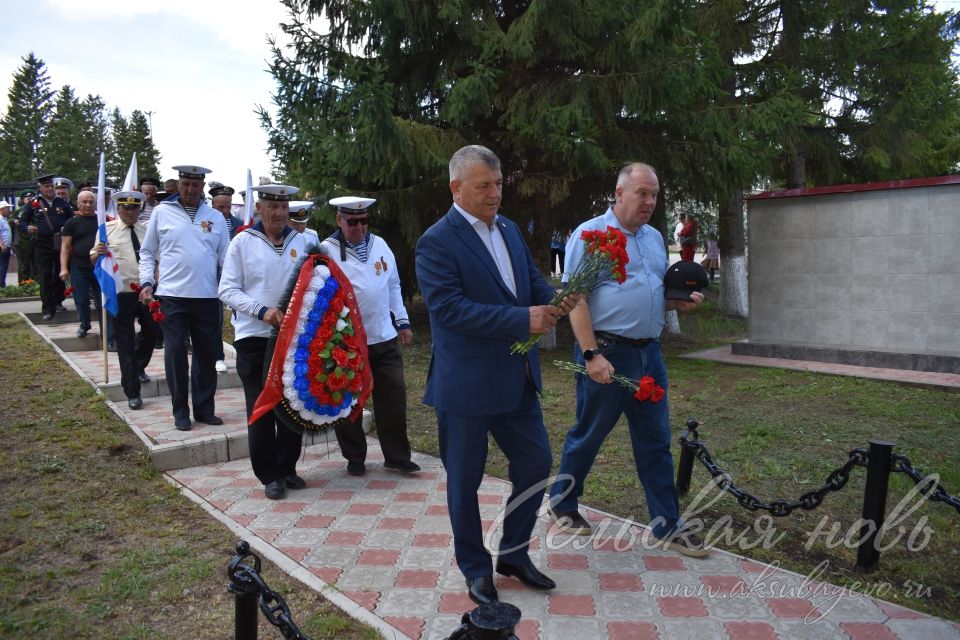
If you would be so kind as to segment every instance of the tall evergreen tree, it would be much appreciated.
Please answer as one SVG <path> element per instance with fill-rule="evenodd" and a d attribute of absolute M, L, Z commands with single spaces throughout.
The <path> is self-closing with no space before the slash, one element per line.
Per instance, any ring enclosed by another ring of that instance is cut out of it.
<path fill-rule="evenodd" d="M 138 167 L 141 176 L 159 176 L 158 166 L 160 161 L 160 155 L 153 143 L 148 121 L 146 115 L 138 110 L 134 110 L 131 114 L 128 127 L 129 147 L 137 153 Z"/>
<path fill-rule="evenodd" d="M 41 168 L 38 164 L 38 152 L 41 146 L 52 107 L 51 100 L 53 95 L 45 63 L 31 52 L 22 58 L 23 62 L 13 77 L 13 83 L 8 93 L 7 110 L 0 122 L 0 181 L 19 181 L 33 178 Z"/>
<path fill-rule="evenodd" d="M 132 156 L 133 146 L 130 142 L 129 123 L 118 108 L 113 108 L 109 120 L 111 154 L 106 159 L 106 181 L 118 185 L 122 185 Z"/>
<path fill-rule="evenodd" d="M 72 88 L 65 84 L 58 93 L 55 100 L 52 114 L 47 126 L 47 131 L 40 148 L 41 163 L 45 171 L 77 180 L 88 174 L 90 169 L 89 164 L 85 164 L 90 155 L 85 151 L 89 144 L 86 134 L 86 124 L 83 112 Z"/>
<path fill-rule="evenodd" d="M 377 193 L 381 230 L 403 242 L 397 257 L 403 263 L 418 235 L 449 206 L 446 165 L 451 153 L 464 144 L 481 143 L 493 149 L 505 163 L 504 212 L 532 231 L 531 245 L 545 268 L 552 229 L 570 227 L 603 209 L 611 197 L 619 164 L 642 159 L 657 167 L 664 191 L 705 192 L 713 169 L 694 160 L 702 150 L 741 143 L 735 132 L 704 125 L 698 114 L 710 113 L 719 90 L 714 63 L 705 64 L 698 34 L 689 27 L 696 2 L 649 2 L 546 0 L 526 2 L 446 1 L 411 5 L 386 0 L 358 3 L 341 0 L 286 1 L 292 20 L 285 28 L 292 42 L 292 54 L 275 47 L 271 70 L 278 82 L 276 123 L 262 113 L 278 163 L 298 182 L 322 197 L 353 191 Z M 321 13 L 329 19 L 329 33 L 317 34 L 307 24 Z"/>
<path fill-rule="evenodd" d="M 99 156 L 102 151 L 108 159 L 113 156 L 113 149 L 108 120 L 106 104 L 100 96 L 89 94 L 79 105 L 84 117 L 85 137 L 89 144 L 84 149 L 84 153 L 89 154 L 83 157 L 83 165 L 86 169 L 86 173 L 78 178 L 95 182 L 98 176 L 99 168 Z"/>

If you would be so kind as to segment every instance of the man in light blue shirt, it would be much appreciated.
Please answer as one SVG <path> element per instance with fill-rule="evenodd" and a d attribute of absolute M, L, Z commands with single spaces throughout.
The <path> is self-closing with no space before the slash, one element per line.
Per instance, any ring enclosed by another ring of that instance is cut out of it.
<path fill-rule="evenodd" d="M 13 205 L 4 200 L 0 202 L 0 287 L 6 287 L 6 279 L 11 252 L 12 242 L 12 232 L 8 218 Z"/>
<path fill-rule="evenodd" d="M 690 310 L 703 301 L 702 293 L 693 292 L 689 301 L 665 300 L 663 278 L 669 265 L 661 233 L 647 224 L 657 203 L 659 184 L 654 168 L 640 162 L 624 166 L 617 179 L 615 203 L 602 215 L 581 224 L 571 237 L 567 250 L 565 273 L 573 273 L 584 252 L 582 231 L 615 227 L 625 234 L 629 260 L 624 284 L 610 279 L 596 287 L 569 315 L 577 342 L 574 352 L 577 363 L 586 367 L 588 375 L 576 375 L 577 424 L 569 430 L 564 444 L 558 478 L 550 489 L 551 515 L 562 531 L 589 536 L 592 527 L 578 512 L 578 499 L 583 493 L 585 479 L 604 440 L 623 414 L 627 417 L 638 477 L 643 485 L 654 535 L 666 547 L 691 556 L 707 555 L 700 539 L 684 528 L 679 516 L 679 503 L 674 485 L 667 394 L 658 402 L 637 400 L 631 391 L 611 382 L 613 373 L 635 380 L 650 375 L 665 391 L 669 385 L 658 339 L 663 328 L 665 309 Z"/>

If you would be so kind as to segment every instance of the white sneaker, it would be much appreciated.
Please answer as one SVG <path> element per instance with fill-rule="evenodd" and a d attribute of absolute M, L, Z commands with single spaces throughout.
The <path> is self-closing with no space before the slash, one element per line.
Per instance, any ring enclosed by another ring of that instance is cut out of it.
<path fill-rule="evenodd" d="M 224 360 L 218 360 L 215 365 L 215 368 L 218 373 L 225 373 L 229 370 Z"/>

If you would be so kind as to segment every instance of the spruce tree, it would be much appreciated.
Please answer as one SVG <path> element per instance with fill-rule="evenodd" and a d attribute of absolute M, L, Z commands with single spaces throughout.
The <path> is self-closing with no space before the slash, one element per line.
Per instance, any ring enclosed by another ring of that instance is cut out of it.
<path fill-rule="evenodd" d="M 129 123 L 117 107 L 111 113 L 109 121 L 111 154 L 106 157 L 106 181 L 117 186 L 122 184 L 128 170 L 130 161 L 132 156 L 133 146 L 130 142 L 129 129 Z"/>
<path fill-rule="evenodd" d="M 468 143 L 485 144 L 502 158 L 505 177 L 503 211 L 530 232 L 531 247 L 545 271 L 551 231 L 570 227 L 604 210 L 612 196 L 618 168 L 624 161 L 643 160 L 657 167 L 664 191 L 706 189 L 705 179 L 713 169 L 689 159 L 714 146 L 740 143 L 729 131 L 716 141 L 715 131 L 698 127 L 697 117 L 720 91 L 712 66 L 704 66 L 698 34 L 688 26 L 696 3 L 550 0 L 526 2 L 445 1 L 412 5 L 383 0 L 368 2 L 286 0 L 292 17 L 285 29 L 291 40 L 290 50 L 275 47 L 271 71 L 278 81 L 276 122 L 262 114 L 278 164 L 319 199 L 350 192 L 377 194 L 379 229 L 397 246 L 398 260 L 409 262 L 416 237 L 450 207 L 447 162 L 454 150 Z M 329 19 L 329 32 L 320 35 L 308 26 L 311 19 L 322 14 Z"/>
<path fill-rule="evenodd" d="M 45 171 L 69 178 L 75 181 L 81 180 L 90 172 L 88 148 L 91 144 L 87 136 L 85 117 L 70 85 L 64 85 L 58 93 L 54 102 L 54 106 L 40 150 L 41 163 Z"/>
<path fill-rule="evenodd" d="M 7 110 L 0 122 L 0 181 L 9 182 L 33 179 L 41 169 L 38 160 L 38 152 L 41 146 L 52 107 L 51 100 L 53 96 L 45 63 L 31 52 L 22 58 L 23 62 L 14 75 L 12 85 L 8 93 Z"/>
<path fill-rule="evenodd" d="M 140 176 L 159 176 L 158 166 L 160 161 L 160 155 L 153 143 L 148 121 L 144 113 L 135 109 L 131 114 L 128 125 L 129 149 L 137 154 L 138 167 Z"/>

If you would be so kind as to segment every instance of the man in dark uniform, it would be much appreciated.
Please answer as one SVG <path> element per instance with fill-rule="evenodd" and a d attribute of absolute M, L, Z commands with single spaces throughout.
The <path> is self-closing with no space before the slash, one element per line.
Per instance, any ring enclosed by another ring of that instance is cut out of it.
<path fill-rule="evenodd" d="M 239 228 L 243 223 L 241 219 L 236 216 L 232 215 L 232 197 L 235 192 L 234 188 L 214 182 L 211 184 L 208 192 L 211 199 L 211 206 L 222 213 L 230 233 L 230 238 L 235 237 Z"/>
<path fill-rule="evenodd" d="M 223 215 L 229 232 L 229 237 L 231 241 L 236 235 L 238 229 L 242 226 L 242 222 L 238 217 L 231 215 L 232 197 L 235 191 L 232 187 L 226 186 L 221 183 L 212 181 L 208 191 L 211 201 L 211 206 Z M 228 368 L 225 359 L 222 339 L 217 352 L 215 367 L 218 374 L 227 372 Z M 223 316 L 223 305 L 219 305 L 219 322 L 222 338 Z"/>
<path fill-rule="evenodd" d="M 71 198 L 72 191 L 75 187 L 74 183 L 66 177 L 54 177 L 54 190 L 55 196 L 67 201 L 73 208 L 75 203 Z"/>
<path fill-rule="evenodd" d="M 19 208 L 15 217 L 14 224 L 16 251 L 18 270 L 18 285 L 27 280 L 36 281 L 38 277 L 33 254 L 34 235 L 21 229 L 19 222 L 25 214 L 29 204 L 36 195 L 34 191 L 25 191 L 20 194 Z"/>
<path fill-rule="evenodd" d="M 73 214 L 72 208 L 68 202 L 55 196 L 54 191 L 53 175 L 44 175 L 37 178 L 40 194 L 28 203 L 20 223 L 21 231 L 34 234 L 34 255 L 39 281 L 42 306 L 43 320 L 52 320 L 61 299 L 63 283 L 59 277 L 60 268 L 59 233 L 65 223 Z"/>

